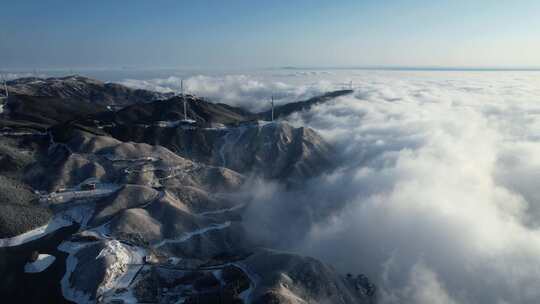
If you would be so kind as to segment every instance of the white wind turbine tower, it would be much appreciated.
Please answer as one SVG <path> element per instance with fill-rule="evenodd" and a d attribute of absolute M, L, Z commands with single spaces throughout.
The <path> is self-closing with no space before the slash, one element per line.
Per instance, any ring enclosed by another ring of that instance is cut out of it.
<path fill-rule="evenodd" d="M 1 75 L 1 77 L 3 81 L 3 85 L 4 93 L 0 93 L 0 113 L 3 113 L 5 104 L 4 103 L 4 99 L 8 100 L 7 99 L 9 96 L 9 92 L 7 86 L 6 77 L 5 79 L 4 75 Z"/>
<path fill-rule="evenodd" d="M 183 80 L 181 80 L 181 94 L 183 103 L 184 115 L 184 120 L 187 121 L 187 107 L 185 98 L 184 93 Z"/>
<path fill-rule="evenodd" d="M 2 80 L 2 84 L 4 92 L 3 93 L 5 94 L 1 95 L 0 94 L 0 99 L 8 98 L 9 97 L 9 93 L 7 85 L 6 77 L 2 74 L 1 76 Z"/>
<path fill-rule="evenodd" d="M 273 123 L 274 119 L 274 98 L 272 94 L 271 99 L 271 120 Z"/>

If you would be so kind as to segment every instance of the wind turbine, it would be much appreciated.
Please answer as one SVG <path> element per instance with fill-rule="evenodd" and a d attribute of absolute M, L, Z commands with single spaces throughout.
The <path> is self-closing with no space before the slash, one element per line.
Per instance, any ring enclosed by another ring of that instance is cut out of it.
<path fill-rule="evenodd" d="M 274 119 L 274 97 L 272 94 L 271 99 L 271 120 L 273 123 Z"/>
<path fill-rule="evenodd" d="M 6 79 L 4 75 L 2 75 L 2 79 L 4 91 L 4 96 L 0 95 L 0 98 L 5 98 L 7 99 L 9 97 L 9 93 L 7 85 Z"/>
<path fill-rule="evenodd" d="M 0 74 L 1 77 L 3 81 L 3 85 L 5 93 L 4 94 L 0 93 L 0 113 L 3 113 L 5 104 L 4 103 L 4 99 L 6 100 L 6 104 L 9 96 L 9 94 L 7 86 L 6 79 L 3 74 Z"/>
<path fill-rule="evenodd" d="M 187 106 L 184 94 L 183 80 L 181 80 L 181 93 L 183 104 L 184 116 L 184 120 L 187 121 Z"/>

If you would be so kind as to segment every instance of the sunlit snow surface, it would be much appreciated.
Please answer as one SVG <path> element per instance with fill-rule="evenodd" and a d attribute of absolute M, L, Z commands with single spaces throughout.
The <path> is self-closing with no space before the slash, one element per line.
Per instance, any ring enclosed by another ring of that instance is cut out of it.
<path fill-rule="evenodd" d="M 107 259 L 109 264 L 106 270 L 106 279 L 99 284 L 96 294 L 96 298 L 103 298 L 104 300 L 123 299 L 128 303 L 133 303 L 136 301 L 127 288 L 137 273 L 143 265 L 144 256 L 148 253 L 144 249 L 137 247 L 123 244 L 115 240 L 107 240 L 104 247 L 94 259 Z M 63 242 L 58 249 L 69 254 L 66 263 L 66 272 L 61 282 L 62 292 L 65 298 L 76 303 L 94 303 L 95 301 L 91 295 L 80 290 L 73 286 L 70 281 L 76 270 L 79 262 L 76 256 L 78 252 L 91 244 L 68 242 Z M 117 293 L 118 289 L 126 291 L 122 294 Z"/>
<path fill-rule="evenodd" d="M 45 270 L 54 262 L 56 258 L 54 256 L 46 254 L 39 254 L 37 259 L 35 260 L 37 261 L 30 262 L 25 265 L 24 269 L 26 273 L 37 273 L 41 272 Z"/>

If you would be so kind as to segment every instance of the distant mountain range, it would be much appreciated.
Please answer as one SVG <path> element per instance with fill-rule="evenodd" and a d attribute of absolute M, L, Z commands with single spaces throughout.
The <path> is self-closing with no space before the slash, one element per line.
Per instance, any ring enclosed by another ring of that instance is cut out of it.
<path fill-rule="evenodd" d="M 155 100 L 165 99 L 172 96 L 172 93 L 167 94 L 138 89 L 132 89 L 125 86 L 113 83 L 108 83 L 93 79 L 75 75 L 66 77 L 54 78 L 41 78 L 31 77 L 15 79 L 7 82 L 9 92 L 12 94 L 45 97 L 56 97 L 64 99 L 71 99 L 106 106 L 124 106 L 136 103 L 149 102 Z"/>

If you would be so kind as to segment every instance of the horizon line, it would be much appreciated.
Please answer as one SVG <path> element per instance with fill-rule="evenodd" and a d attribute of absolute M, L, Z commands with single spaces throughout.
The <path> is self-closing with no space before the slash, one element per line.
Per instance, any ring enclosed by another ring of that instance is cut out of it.
<path fill-rule="evenodd" d="M 33 73 L 52 71 L 91 71 L 154 71 L 163 70 L 184 71 L 203 70 L 376 70 L 399 71 L 540 71 L 540 66 L 426 66 L 420 65 L 416 66 L 412 65 L 362 65 L 340 66 L 305 66 L 283 65 L 285 66 L 259 67 L 216 67 L 212 68 L 208 67 L 168 67 L 158 66 L 154 67 L 132 66 L 117 66 L 101 67 L 97 66 L 75 67 L 50 67 L 32 68 L 28 67 L 8 68 L 0 68 L 0 73 L 19 72 Z"/>

